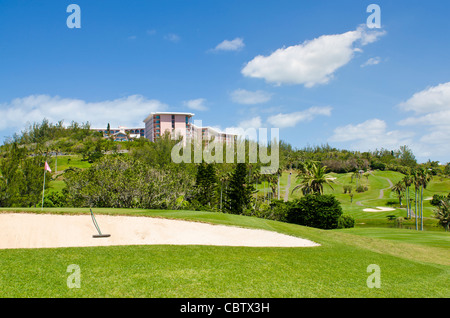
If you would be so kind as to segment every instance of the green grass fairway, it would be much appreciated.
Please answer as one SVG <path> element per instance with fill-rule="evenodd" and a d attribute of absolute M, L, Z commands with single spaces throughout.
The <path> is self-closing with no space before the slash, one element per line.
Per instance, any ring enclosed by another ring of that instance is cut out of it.
<path fill-rule="evenodd" d="M 450 237 L 449 233 L 443 232 L 434 232 L 426 231 L 424 232 L 407 230 L 392 228 L 393 229 L 385 228 L 355 228 L 353 229 L 343 229 L 338 231 L 355 235 L 359 235 L 367 237 L 384 239 L 407 243 L 420 244 L 426 246 L 432 246 L 446 248 L 450 248 Z"/>
<path fill-rule="evenodd" d="M 132 246 L 38 249 L 22 249 L 0 250 L 0 297 L 174 297 L 252 297 L 286 298 L 297 297 L 420 297 L 446 298 L 450 297 L 450 264 L 449 233 L 442 232 L 418 233 L 414 231 L 393 229 L 352 229 L 327 231 L 251 217 L 209 212 L 109 209 L 94 209 L 96 214 L 139 215 L 174 218 L 271 230 L 312 240 L 321 244 L 321 247 L 295 248 L 265 248 L 198 246 Z M 366 282 L 369 274 L 366 267 L 376 263 L 381 269 L 381 288 L 368 288 Z M 66 269 L 72 263 L 81 267 L 81 288 L 67 288 L 69 274 Z M 89 213 L 88 209 L 45 209 L 43 213 Z M 1 209 L 7 211 L 40 212 L 40 209 Z"/>
<path fill-rule="evenodd" d="M 55 165 L 55 159 L 53 159 L 53 161 L 51 165 L 51 169 L 54 171 L 57 167 L 57 171 L 60 172 L 65 170 L 69 168 L 78 168 L 82 169 L 90 167 L 91 165 L 88 161 L 82 160 L 82 156 L 80 155 L 64 155 L 62 156 L 58 156 L 57 161 L 57 166 L 56 168 Z"/>
<path fill-rule="evenodd" d="M 62 172 L 67 169 L 72 168 L 76 168 L 85 169 L 90 167 L 92 165 L 87 161 L 82 159 L 82 155 L 63 155 L 58 157 L 56 166 L 55 163 L 55 159 L 52 159 L 52 162 L 50 163 L 50 167 L 53 173 L 52 175 L 54 179 L 48 182 L 49 189 L 45 191 L 48 194 L 54 192 L 61 192 L 66 185 L 63 178 Z"/>
<path fill-rule="evenodd" d="M 328 176 L 335 178 L 332 189 L 328 186 L 324 186 L 324 194 L 332 194 L 340 201 L 345 214 L 353 216 L 358 222 L 371 223 L 375 220 L 374 224 L 380 224 L 381 220 L 387 221 L 387 215 L 393 215 L 400 217 L 406 217 L 406 209 L 398 207 L 398 198 L 396 194 L 389 189 L 390 185 L 388 178 L 394 184 L 402 179 L 404 175 L 398 172 L 392 171 L 374 171 L 367 176 L 362 176 L 357 183 L 367 186 L 368 190 L 361 193 L 356 192 L 356 181 L 351 179 L 352 173 L 329 173 Z M 428 224 L 435 225 L 434 214 L 435 207 L 432 206 L 429 199 L 435 194 L 448 194 L 450 191 L 450 178 L 435 176 L 424 191 L 424 216 Z M 280 196 L 283 200 L 286 192 L 286 188 L 289 172 L 285 170 L 280 179 Z M 379 212 L 365 212 L 364 208 L 375 208 L 378 207 L 393 207 L 395 211 Z M 290 192 L 298 183 L 297 174 L 294 170 L 291 177 L 291 183 Z M 352 200 L 348 193 L 344 195 L 343 186 L 351 184 L 353 197 Z M 289 194 L 289 199 L 293 199 L 302 197 L 300 191 Z M 260 184 L 256 187 L 262 194 L 264 191 L 264 184 Z M 410 193 L 413 197 L 415 192 L 411 189 Z M 266 183 L 266 192 L 269 192 L 267 182 Z M 393 201 L 395 205 L 387 205 Z M 381 190 L 384 190 L 380 199 Z"/>

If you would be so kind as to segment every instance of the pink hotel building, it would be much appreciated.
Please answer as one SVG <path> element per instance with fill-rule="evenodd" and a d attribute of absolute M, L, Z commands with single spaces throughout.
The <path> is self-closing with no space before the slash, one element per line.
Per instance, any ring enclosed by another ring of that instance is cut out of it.
<path fill-rule="evenodd" d="M 130 128 L 119 126 L 119 128 L 111 128 L 109 131 L 104 128 L 93 128 L 92 130 L 97 131 L 103 134 L 104 138 L 111 138 L 116 141 L 125 141 L 144 137 L 153 142 L 166 132 L 170 132 L 173 138 L 177 136 L 174 134 L 185 134 L 187 139 L 193 138 L 196 133 L 198 138 L 209 142 L 215 136 L 215 140 L 228 143 L 235 140 L 237 135 L 224 133 L 217 130 L 211 127 L 198 127 L 192 123 L 193 113 L 175 112 L 153 112 L 144 120 L 145 128 Z"/>
<path fill-rule="evenodd" d="M 203 140 L 209 140 L 213 136 L 217 139 L 215 140 L 229 143 L 236 138 L 237 135 L 220 132 L 210 127 L 198 127 L 192 123 L 193 113 L 175 112 L 153 112 L 144 120 L 145 126 L 145 137 L 153 142 L 166 132 L 181 134 L 185 134 L 187 140 L 193 137 L 195 133 L 199 133 L 201 128 L 201 135 Z"/>

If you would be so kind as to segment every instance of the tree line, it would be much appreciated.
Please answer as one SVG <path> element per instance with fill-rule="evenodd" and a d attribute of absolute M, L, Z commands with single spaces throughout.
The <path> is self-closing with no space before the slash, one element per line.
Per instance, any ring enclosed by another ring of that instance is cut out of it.
<path fill-rule="evenodd" d="M 449 164 L 443 169 L 434 161 L 419 165 L 410 149 L 406 146 L 394 151 L 380 150 L 364 153 L 336 149 L 327 145 L 296 149 L 280 140 L 280 168 L 271 174 L 261 174 L 261 162 L 249 163 L 249 152 L 245 152 L 245 163 L 219 164 L 203 162 L 199 164 L 172 163 L 171 152 L 178 140 L 174 140 L 166 133 L 155 143 L 143 138 L 127 142 L 114 142 L 89 129 L 91 125 L 74 123 L 65 127 L 61 121 L 54 125 L 45 120 L 40 124 L 32 124 L 20 135 L 16 134 L 0 147 L 0 206 L 34 206 L 38 204 L 42 190 L 44 161 L 51 160 L 49 152 L 65 150 L 69 153 L 81 153 L 84 160 L 93 164 L 87 169 L 69 169 L 61 175 L 66 185 L 62 192 L 54 192 L 47 196 L 46 206 L 63 206 L 182 209 L 206 210 L 257 216 L 277 220 L 289 220 L 287 216 L 292 207 L 288 196 L 294 191 L 301 191 L 304 197 L 321 197 L 324 186 L 333 187 L 333 181 L 325 175 L 330 172 L 355 172 L 373 169 L 390 169 L 400 171 L 406 176 L 393 190 L 406 195 L 408 217 L 416 216 L 417 227 L 423 228 L 423 192 L 433 175 L 450 173 Z M 285 198 L 280 197 L 280 177 L 283 170 L 296 171 L 298 181 L 295 187 L 285 194 Z M 255 189 L 263 183 L 264 193 L 260 193 Z M 245 149 L 251 149 L 247 139 Z M 119 153 L 119 149 L 126 149 L 126 153 Z M 413 189 L 414 199 L 410 196 Z"/>

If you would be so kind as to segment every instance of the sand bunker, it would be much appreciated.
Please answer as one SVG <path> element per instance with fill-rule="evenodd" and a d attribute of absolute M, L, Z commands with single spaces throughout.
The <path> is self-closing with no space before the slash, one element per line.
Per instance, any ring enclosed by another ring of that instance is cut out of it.
<path fill-rule="evenodd" d="M 98 233 L 94 226 L 90 215 L 64 215 L 13 213 L 0 213 L 0 249 L 13 248 L 46 248 L 100 246 L 127 245 L 205 245 L 228 246 L 277 247 L 303 247 L 318 246 L 320 245 L 308 240 L 265 230 L 247 229 L 236 227 L 185 221 L 143 217 L 96 215 L 96 219 L 103 234 L 111 234 L 109 238 L 93 238 L 92 236 Z"/>
<path fill-rule="evenodd" d="M 380 207 L 376 207 L 375 209 L 369 208 L 363 209 L 364 212 L 379 212 L 392 211 L 396 210 L 394 208 Z"/>

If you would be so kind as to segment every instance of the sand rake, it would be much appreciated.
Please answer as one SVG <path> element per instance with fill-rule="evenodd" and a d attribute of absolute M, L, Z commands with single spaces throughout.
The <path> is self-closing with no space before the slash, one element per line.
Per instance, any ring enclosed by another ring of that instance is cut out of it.
<path fill-rule="evenodd" d="M 110 234 L 102 234 L 102 233 L 98 225 L 92 210 L 91 208 L 90 211 L 91 215 L 94 225 L 96 228 L 99 234 L 97 235 L 93 235 L 93 238 L 103 238 L 110 237 Z"/>

